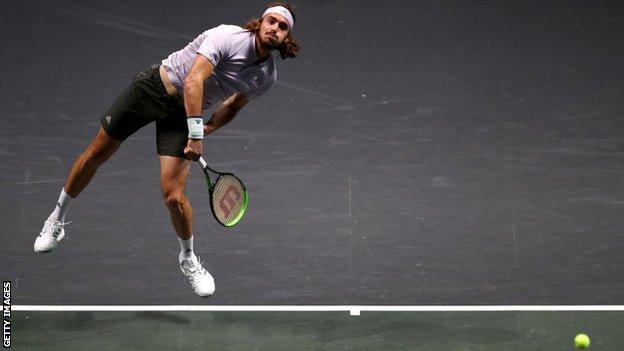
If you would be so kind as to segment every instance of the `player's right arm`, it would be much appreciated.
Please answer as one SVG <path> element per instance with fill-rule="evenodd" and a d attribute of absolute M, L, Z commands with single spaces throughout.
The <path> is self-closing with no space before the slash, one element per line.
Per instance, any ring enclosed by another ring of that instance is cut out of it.
<path fill-rule="evenodd" d="M 190 71 L 187 75 L 184 81 L 184 88 L 183 92 L 184 98 L 184 104 L 187 117 L 202 116 L 204 81 L 213 73 L 214 65 L 205 56 L 198 54 L 194 61 Z M 188 139 L 186 147 L 184 151 L 186 157 L 192 160 L 198 160 L 202 152 L 202 139 Z"/>
<path fill-rule="evenodd" d="M 184 103 L 187 115 L 188 116 L 196 116 L 201 115 L 202 111 L 203 97 L 204 81 L 212 74 L 214 67 L 212 63 L 205 56 L 198 54 L 194 61 L 190 71 L 187 75 L 184 82 Z"/>

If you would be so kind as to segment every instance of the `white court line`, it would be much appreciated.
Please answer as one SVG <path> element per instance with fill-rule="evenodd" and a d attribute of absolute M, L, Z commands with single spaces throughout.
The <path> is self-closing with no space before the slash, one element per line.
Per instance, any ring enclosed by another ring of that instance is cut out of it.
<path fill-rule="evenodd" d="M 125 311 L 200 311 L 223 312 L 348 312 L 353 316 L 358 316 L 362 312 L 505 312 L 514 311 L 525 312 L 546 311 L 550 312 L 571 311 L 624 311 L 624 305 L 469 305 L 463 306 L 459 305 L 441 306 L 435 305 L 429 306 L 351 305 L 220 305 L 13 305 L 11 310 L 18 311 L 110 311 L 114 312 Z"/>

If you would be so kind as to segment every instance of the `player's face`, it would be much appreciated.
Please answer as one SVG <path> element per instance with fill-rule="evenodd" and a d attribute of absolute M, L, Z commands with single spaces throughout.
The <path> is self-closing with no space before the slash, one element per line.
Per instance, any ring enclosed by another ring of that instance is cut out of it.
<path fill-rule="evenodd" d="M 260 41 L 264 47 L 271 49 L 277 49 L 285 40 L 289 33 L 290 28 L 288 23 L 284 17 L 278 14 L 269 13 L 262 20 L 259 32 Z"/>

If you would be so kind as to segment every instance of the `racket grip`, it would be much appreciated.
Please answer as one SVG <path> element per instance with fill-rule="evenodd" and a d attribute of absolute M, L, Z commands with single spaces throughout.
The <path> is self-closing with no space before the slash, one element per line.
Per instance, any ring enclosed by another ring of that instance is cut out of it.
<path fill-rule="evenodd" d="M 206 162 L 201 155 L 199 158 L 199 162 L 204 170 L 207 166 L 207 163 Z"/>

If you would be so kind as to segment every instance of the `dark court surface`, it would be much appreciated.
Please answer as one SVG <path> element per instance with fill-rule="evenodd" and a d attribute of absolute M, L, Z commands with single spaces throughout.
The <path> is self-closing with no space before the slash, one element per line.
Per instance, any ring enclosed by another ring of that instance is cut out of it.
<path fill-rule="evenodd" d="M 195 249 L 216 279 L 216 295 L 206 300 L 195 297 L 177 265 L 178 244 L 160 193 L 154 126 L 148 126 L 129 139 L 98 172 L 90 186 L 69 207 L 67 237 L 53 255 L 35 255 L 32 245 L 59 193 L 70 166 L 98 130 L 99 119 L 133 75 L 179 49 L 203 31 L 222 23 L 242 24 L 263 11 L 265 1 L 109 1 L 7 1 L 0 13 L 2 68 L 0 107 L 1 276 L 13 282 L 13 304 L 94 304 L 294 304 L 422 305 L 435 304 L 624 304 L 624 8 L 620 1 L 296 1 L 300 19 L 294 33 L 303 47 L 298 59 L 278 62 L 279 82 L 264 96 L 248 105 L 231 124 L 204 140 L 205 157 L 214 168 L 236 172 L 246 183 L 251 197 L 248 215 L 235 229 L 220 228 L 211 217 L 202 173 L 194 166 L 187 184 L 195 215 Z M 555 346 L 568 341 L 570 330 L 551 336 L 514 314 L 502 316 L 504 326 L 474 324 L 465 316 L 465 328 L 452 319 L 440 324 L 415 317 L 406 323 L 427 330 L 426 343 L 459 343 L 472 337 L 484 341 L 498 328 L 507 328 L 496 341 L 520 350 L 523 341 L 537 344 L 529 329 Z M 164 332 L 185 333 L 185 322 L 196 329 L 209 322 L 255 332 L 240 315 L 150 315 L 86 314 L 113 333 L 125 334 L 117 323 L 146 331 L 145 319 Z M 24 327 L 36 338 L 36 325 L 59 317 L 58 329 L 70 331 L 67 342 L 82 343 L 81 314 L 35 314 Z M 351 323 L 351 328 L 373 338 L 361 323 L 372 319 L 329 315 L 332 323 Z M 327 338 L 318 342 L 343 345 L 338 331 L 326 330 Z M 409 327 L 398 330 L 405 343 L 412 343 Z M 302 330 L 318 322 L 303 315 Z M 314 345 L 313 331 L 300 337 Z M 456 335 L 445 342 L 434 336 Z M 278 338 L 265 340 L 281 345 Z"/>
<path fill-rule="evenodd" d="M 326 312 L 305 313 L 182 312 L 20 312 L 15 315 L 12 349 L 17 350 L 258 350 L 413 350 L 441 351 L 454 350 L 464 351 L 535 350 L 572 351 L 574 335 L 582 331 L 590 336 L 592 350 L 622 350 L 621 327 L 624 323 L 624 314 L 620 312 L 516 312 L 442 313 L 399 313 L 367 312 L 354 318 L 347 313 Z"/>

